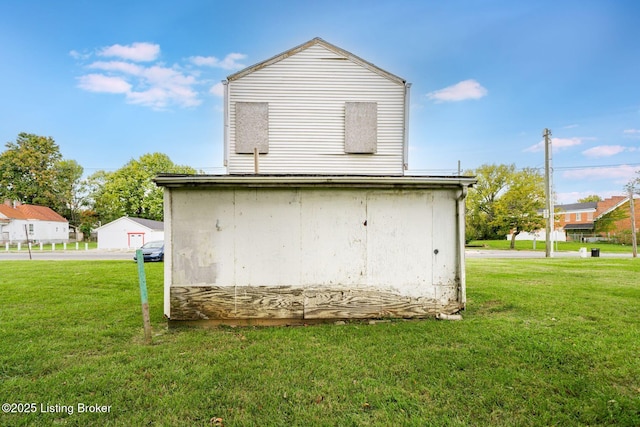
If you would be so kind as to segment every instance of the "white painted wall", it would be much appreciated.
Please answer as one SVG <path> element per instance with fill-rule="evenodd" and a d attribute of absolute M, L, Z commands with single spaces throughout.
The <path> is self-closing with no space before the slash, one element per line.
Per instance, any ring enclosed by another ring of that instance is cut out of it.
<path fill-rule="evenodd" d="M 235 102 L 268 102 L 269 152 L 260 156 L 259 171 L 264 174 L 274 173 L 396 175 L 403 175 L 405 110 L 405 84 L 399 78 L 391 79 L 318 44 L 242 76 L 236 80 L 230 80 L 227 87 L 228 97 L 225 103 L 228 123 L 226 146 L 229 174 L 254 173 L 254 159 L 252 154 L 235 154 Z M 377 102 L 377 152 L 373 154 L 345 154 L 345 102 Z"/>
<path fill-rule="evenodd" d="M 516 241 L 534 240 L 539 241 L 546 241 L 546 230 L 539 230 L 535 232 L 523 232 L 519 233 L 516 237 Z M 552 241 L 558 241 L 563 242 L 567 241 L 566 232 L 562 230 L 554 230 L 551 236 Z M 506 237 L 507 240 L 511 240 L 512 237 L 511 234 Z"/>
<path fill-rule="evenodd" d="M 5 240 L 10 243 L 17 242 L 23 242 L 27 240 L 27 232 L 28 234 L 28 240 L 33 241 L 47 243 L 57 243 L 68 242 L 69 226 L 67 222 L 36 220 L 12 219 L 10 223 L 2 225 L 0 233 L 0 240 Z M 33 231 L 29 232 L 29 226 L 32 226 Z M 26 225 L 27 231 L 24 230 Z"/>
<path fill-rule="evenodd" d="M 136 249 L 146 242 L 157 240 L 164 240 L 164 231 L 153 230 L 137 223 L 126 217 L 122 217 L 110 223 L 103 225 L 96 230 L 98 241 L 98 249 Z"/>
<path fill-rule="evenodd" d="M 170 318 L 169 286 L 284 286 L 296 288 L 319 287 L 331 289 L 375 288 L 403 296 L 426 297 L 444 302 L 458 299 L 459 271 L 459 235 L 457 219 L 457 199 L 459 191 L 452 189 L 296 188 L 209 188 L 203 189 L 171 188 L 169 197 L 165 192 L 165 212 L 169 211 L 169 222 L 165 263 L 165 312 Z"/>

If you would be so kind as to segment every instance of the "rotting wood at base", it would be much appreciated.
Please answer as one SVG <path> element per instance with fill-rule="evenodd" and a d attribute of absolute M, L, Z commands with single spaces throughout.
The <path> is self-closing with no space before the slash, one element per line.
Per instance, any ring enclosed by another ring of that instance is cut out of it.
<path fill-rule="evenodd" d="M 369 289 L 349 289 L 343 290 L 321 289 L 307 289 L 287 287 L 231 286 L 227 287 L 207 286 L 173 286 L 170 291 L 171 321 L 188 321 L 207 320 L 224 322 L 225 320 L 276 323 L 283 319 L 285 325 L 294 320 L 303 324 L 315 319 L 322 320 L 384 318 L 416 318 L 435 317 L 438 313 L 453 314 L 462 309 L 461 302 L 449 301 L 444 304 L 428 297 L 410 297 Z"/>

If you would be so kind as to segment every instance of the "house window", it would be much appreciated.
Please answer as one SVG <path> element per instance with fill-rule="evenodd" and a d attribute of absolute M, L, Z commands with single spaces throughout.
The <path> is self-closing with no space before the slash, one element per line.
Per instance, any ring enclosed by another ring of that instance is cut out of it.
<path fill-rule="evenodd" d="M 33 224 L 29 224 L 28 226 L 28 230 L 29 234 L 33 234 L 34 232 L 34 226 Z"/>
<path fill-rule="evenodd" d="M 565 213 L 565 222 L 570 222 L 571 214 L 569 213 Z"/>
<path fill-rule="evenodd" d="M 268 154 L 269 148 L 268 103 L 262 102 L 235 102 L 235 150 L 236 154 L 253 154 L 256 147 L 260 154 Z"/>
<path fill-rule="evenodd" d="M 345 153 L 370 154 L 376 153 L 377 147 L 377 103 L 373 102 L 345 102 Z"/>
<path fill-rule="evenodd" d="M 587 221 L 593 221 L 593 214 L 592 212 L 588 212 L 587 215 Z"/>
<path fill-rule="evenodd" d="M 576 216 L 576 221 L 581 221 L 581 212 L 580 214 L 579 212 L 575 214 Z"/>

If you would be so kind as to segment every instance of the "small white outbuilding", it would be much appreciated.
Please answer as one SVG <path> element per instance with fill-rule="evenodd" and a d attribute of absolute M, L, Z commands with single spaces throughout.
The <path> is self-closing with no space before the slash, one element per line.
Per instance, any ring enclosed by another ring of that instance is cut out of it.
<path fill-rule="evenodd" d="M 225 162 L 229 175 L 162 175 L 155 178 L 157 184 L 164 187 L 164 209 L 167 237 L 165 241 L 165 314 L 171 323 L 300 323 L 332 319 L 395 317 L 423 317 L 454 313 L 465 307 L 465 196 L 476 178 L 459 176 L 407 176 L 409 82 L 321 39 L 317 38 L 230 76 L 225 83 Z"/>
<path fill-rule="evenodd" d="M 122 250 L 135 249 L 150 241 L 160 240 L 164 240 L 164 222 L 125 216 L 104 225 L 96 229 L 98 244 L 98 249 L 118 249 Z"/>

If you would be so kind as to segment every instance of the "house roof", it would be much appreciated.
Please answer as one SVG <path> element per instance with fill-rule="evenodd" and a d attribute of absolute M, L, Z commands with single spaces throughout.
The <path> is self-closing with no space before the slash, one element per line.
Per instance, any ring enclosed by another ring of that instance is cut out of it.
<path fill-rule="evenodd" d="M 0 206 L 0 214 L 9 219 L 36 220 L 59 222 L 68 222 L 66 219 L 48 207 L 36 205 L 30 205 L 26 204 L 20 205 L 15 208 L 4 204 Z"/>
<path fill-rule="evenodd" d="M 375 176 L 353 175 L 293 175 L 289 174 L 259 175 L 211 175 L 159 174 L 152 180 L 159 186 L 172 188 L 185 187 L 235 187 L 262 188 L 266 187 L 275 188 L 306 188 L 310 187 L 323 188 L 352 188 L 357 187 L 382 188 L 465 188 L 473 186 L 478 180 L 472 176 Z"/>
<path fill-rule="evenodd" d="M 164 223 L 161 221 L 157 221 L 148 219 L 133 217 L 124 216 L 101 226 L 96 229 L 96 231 L 100 230 L 107 227 L 112 224 L 121 221 L 130 221 L 149 229 L 153 231 L 164 231 Z"/>
<path fill-rule="evenodd" d="M 132 217 L 127 217 L 131 220 L 137 223 L 153 230 L 163 231 L 164 229 L 164 223 L 160 221 L 158 221 L 147 219 Z"/>
<path fill-rule="evenodd" d="M 361 58 L 318 37 L 286 51 L 271 58 L 241 70 L 227 77 L 227 81 L 231 82 L 287 58 L 296 54 L 313 46 L 319 45 L 346 59 L 362 66 L 386 78 L 402 85 L 406 84 L 406 80 L 388 72 Z"/>
<path fill-rule="evenodd" d="M 598 202 L 585 202 L 581 203 L 576 203 L 560 205 L 556 205 L 555 208 L 563 212 L 586 211 L 595 211 L 597 207 Z"/>
<path fill-rule="evenodd" d="M 0 204 L 0 216 L 6 217 L 8 219 L 26 219 L 24 215 L 21 212 L 14 208 L 5 204 Z"/>
<path fill-rule="evenodd" d="M 598 219 L 607 214 L 613 211 L 623 205 L 629 201 L 629 196 L 612 196 L 612 197 L 602 202 L 601 211 L 598 215 L 597 219 Z"/>

